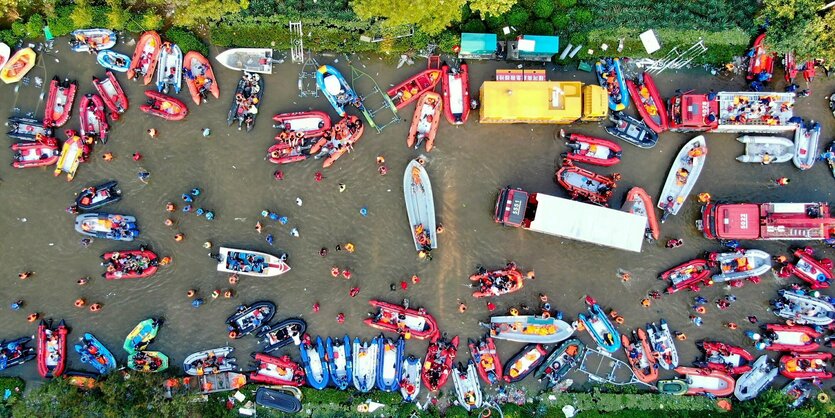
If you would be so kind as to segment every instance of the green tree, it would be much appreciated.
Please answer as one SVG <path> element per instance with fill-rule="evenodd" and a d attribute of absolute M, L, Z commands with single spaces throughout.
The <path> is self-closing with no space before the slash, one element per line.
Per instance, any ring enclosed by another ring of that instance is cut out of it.
<path fill-rule="evenodd" d="M 540 18 L 545 19 L 551 16 L 554 11 L 555 7 L 553 0 L 537 0 L 532 9 L 531 10 L 536 16 Z"/>
<path fill-rule="evenodd" d="M 77 0 L 74 8 L 70 15 L 70 19 L 71 19 L 75 29 L 88 28 L 91 24 L 93 20 L 93 9 L 88 0 Z"/>
<path fill-rule="evenodd" d="M 18 12 L 18 8 L 19 0 L 0 0 L 0 17 L 1 15 L 0 21 L 7 23 L 15 20 L 20 16 Z"/>
<path fill-rule="evenodd" d="M 116 30 L 123 30 L 127 25 L 127 23 L 130 18 L 130 13 L 124 6 L 122 0 L 106 0 L 108 8 L 106 12 L 107 24 L 108 28 Z"/>
<path fill-rule="evenodd" d="M 499 16 L 509 11 L 517 2 L 517 0 L 469 0 L 469 6 L 472 11 L 480 13 L 482 17 L 493 16 Z"/>
<path fill-rule="evenodd" d="M 461 16 L 461 10 L 466 0 L 426 0 L 417 7 L 413 0 L 352 0 L 351 6 L 356 14 L 362 19 L 370 20 L 376 18 L 384 18 L 383 25 L 390 27 L 395 27 L 412 24 L 417 25 L 420 30 L 430 35 L 437 35 L 453 23 L 459 21 Z"/>
<path fill-rule="evenodd" d="M 764 0 L 757 21 L 761 23 L 768 23 L 766 42 L 767 47 L 778 53 L 793 51 L 799 59 L 806 59 L 835 54 L 835 52 L 825 50 L 815 37 L 828 25 L 817 12 L 823 4 L 823 0 Z"/>
<path fill-rule="evenodd" d="M 218 21 L 224 16 L 238 13 L 243 10 L 249 8 L 249 0 L 190 0 L 186 1 L 173 2 L 174 8 L 174 12 L 171 20 L 174 25 L 192 28 L 202 24 Z M 167 1 L 163 3 L 170 5 L 171 3 Z"/>

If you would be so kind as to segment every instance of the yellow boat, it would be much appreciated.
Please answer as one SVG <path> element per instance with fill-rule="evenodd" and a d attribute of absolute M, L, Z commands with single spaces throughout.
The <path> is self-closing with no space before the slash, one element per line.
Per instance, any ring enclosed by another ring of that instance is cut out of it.
<path fill-rule="evenodd" d="M 82 157 L 84 144 L 80 136 L 73 131 L 67 131 L 71 134 L 63 146 L 62 151 L 53 175 L 57 176 L 61 174 L 62 172 L 67 173 L 67 181 L 72 181 L 74 177 L 81 159 Z"/>
<path fill-rule="evenodd" d="M 34 67 L 36 60 L 36 53 L 30 48 L 26 48 L 18 51 L 8 60 L 0 72 L 0 79 L 7 84 L 18 82 Z"/>

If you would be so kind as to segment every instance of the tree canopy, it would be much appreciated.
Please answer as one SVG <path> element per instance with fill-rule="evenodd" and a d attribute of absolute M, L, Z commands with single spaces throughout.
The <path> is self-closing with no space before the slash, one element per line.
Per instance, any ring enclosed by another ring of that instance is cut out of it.
<path fill-rule="evenodd" d="M 482 16 L 499 16 L 509 11 L 517 2 L 517 0 L 469 0 L 469 6 L 472 11 L 477 12 Z"/>
<path fill-rule="evenodd" d="M 455 22 L 459 21 L 461 17 L 461 10 L 467 0 L 428 0 L 416 3 L 412 0 L 354 0 L 351 4 L 356 14 L 363 19 L 384 18 L 384 26 L 393 27 L 411 24 L 418 26 L 421 31 L 429 35 L 434 35 L 438 34 Z"/>
<path fill-rule="evenodd" d="M 835 61 L 835 35 L 832 34 L 835 13 L 831 8 L 826 14 L 818 12 L 824 4 L 824 0 L 764 0 L 757 22 L 768 25 L 766 43 L 768 48 L 778 53 L 794 52 L 799 60 L 822 58 L 829 62 Z"/>

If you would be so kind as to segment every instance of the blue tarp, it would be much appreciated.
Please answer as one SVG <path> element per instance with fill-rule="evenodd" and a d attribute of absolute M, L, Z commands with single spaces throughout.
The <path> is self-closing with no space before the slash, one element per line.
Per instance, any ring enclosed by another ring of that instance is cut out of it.
<path fill-rule="evenodd" d="M 490 55 L 496 53 L 497 45 L 497 34 L 471 33 L 461 33 L 460 52 L 461 55 Z"/>
<path fill-rule="evenodd" d="M 535 41 L 534 51 L 526 51 L 520 50 L 519 54 L 523 56 L 535 56 L 546 55 L 550 56 L 559 52 L 559 36 L 528 35 L 523 35 L 522 39 L 526 40 Z"/>

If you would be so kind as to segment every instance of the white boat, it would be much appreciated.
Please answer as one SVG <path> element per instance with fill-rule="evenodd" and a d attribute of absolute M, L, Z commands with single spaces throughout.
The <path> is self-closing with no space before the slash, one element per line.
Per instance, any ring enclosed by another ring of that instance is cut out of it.
<path fill-rule="evenodd" d="M 459 405 L 469 412 L 480 409 L 483 401 L 479 378 L 473 361 L 469 359 L 466 368 L 459 362 L 452 377 L 459 404 Z"/>
<path fill-rule="evenodd" d="M 826 326 L 835 321 L 835 306 L 826 300 L 788 290 L 780 290 L 779 293 L 782 299 L 783 306 L 772 309 L 775 314 L 780 317 L 793 320 L 796 324 L 805 324 Z"/>
<path fill-rule="evenodd" d="M 404 173 L 404 194 L 406 207 L 410 228 L 410 233 L 413 239 L 416 251 L 423 251 L 437 248 L 437 239 L 435 211 L 432 188 L 428 175 L 424 167 L 415 159 L 408 164 Z"/>
<path fill-rule="evenodd" d="M 183 369 L 186 374 L 197 376 L 200 375 L 226 372 L 235 370 L 237 367 L 235 358 L 230 356 L 235 348 L 227 346 L 193 353 L 186 358 L 183 363 Z"/>
<path fill-rule="evenodd" d="M 278 276 L 290 271 L 290 267 L 284 262 L 283 258 L 264 253 L 248 250 L 236 249 L 220 247 L 218 257 L 217 271 L 251 276 L 266 277 Z"/>
<path fill-rule="evenodd" d="M 2 69 L 8 61 L 11 55 L 11 51 L 10 47 L 6 44 L 2 42 L 0 42 L 0 69 Z"/>
<path fill-rule="evenodd" d="M 821 131 L 821 127 L 819 123 L 812 121 L 808 124 L 803 123 L 802 119 L 798 118 L 791 119 L 796 123 L 797 127 L 795 134 L 795 144 L 793 160 L 794 165 L 801 170 L 806 170 L 812 167 L 818 156 L 818 144 Z"/>
<path fill-rule="evenodd" d="M 736 138 L 739 142 L 745 144 L 745 154 L 735 157 L 737 161 L 745 163 L 760 163 L 764 164 L 777 163 L 783 163 L 792 159 L 794 155 L 794 149 L 795 145 L 793 141 L 787 138 L 770 136 L 751 136 L 747 135 Z"/>
<path fill-rule="evenodd" d="M 182 79 L 183 57 L 182 51 L 178 45 L 168 42 L 164 42 L 160 51 L 157 66 L 157 87 L 159 92 L 168 93 L 169 88 L 173 87 L 175 93 L 179 94 L 181 87 Z"/>
<path fill-rule="evenodd" d="M 661 319 L 659 327 L 654 323 L 645 325 L 651 347 L 653 353 L 658 353 L 657 363 L 666 370 L 672 370 L 679 366 L 679 358 L 672 334 L 665 320 Z"/>
<path fill-rule="evenodd" d="M 668 215 L 675 215 L 680 211 L 698 179 L 704 165 L 707 153 L 707 145 L 704 136 L 700 135 L 687 142 L 679 152 L 674 161 L 664 184 L 657 206 L 664 211 L 661 222 L 665 221 Z"/>
<path fill-rule="evenodd" d="M 405 403 L 406 402 L 414 402 L 419 394 L 421 385 L 421 371 L 422 363 L 421 359 L 411 355 L 410 355 L 403 360 L 402 369 L 402 377 L 400 383 L 400 391 Z"/>
<path fill-rule="evenodd" d="M 353 344 L 353 383 L 355 388 L 361 392 L 368 392 L 375 387 L 378 356 L 378 343 L 376 338 L 366 342 L 361 342 L 360 338 L 355 338 Z"/>
<path fill-rule="evenodd" d="M 519 342 L 548 344 L 560 342 L 567 339 L 573 334 L 574 330 L 572 326 L 564 321 L 551 317 L 547 318 L 543 317 L 529 315 L 531 316 L 492 316 L 489 325 L 484 324 L 490 331 L 490 336 L 496 339 Z"/>
<path fill-rule="evenodd" d="M 224 51 L 216 56 L 216 60 L 229 69 L 235 70 L 268 74 L 272 74 L 273 58 L 273 50 L 268 48 L 237 48 Z"/>
<path fill-rule="evenodd" d="M 771 384 L 778 373 L 778 368 L 769 362 L 767 355 L 761 355 L 753 364 L 751 370 L 741 375 L 738 379 L 735 386 L 734 393 L 735 397 L 741 401 L 749 400 L 754 398 Z"/>
<path fill-rule="evenodd" d="M 766 273 L 771 269 L 772 265 L 771 255 L 761 250 L 751 249 L 725 253 L 711 253 L 710 260 L 718 264 L 721 273 L 712 276 L 712 280 L 716 283 L 738 280 L 754 278 Z"/>

